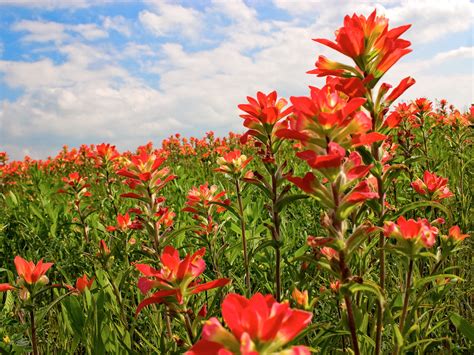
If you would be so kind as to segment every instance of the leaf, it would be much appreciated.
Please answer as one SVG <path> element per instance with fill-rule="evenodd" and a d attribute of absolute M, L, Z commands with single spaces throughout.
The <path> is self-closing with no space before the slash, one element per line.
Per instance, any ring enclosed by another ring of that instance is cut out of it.
<path fill-rule="evenodd" d="M 278 200 L 275 206 L 275 209 L 278 211 L 282 211 L 285 206 L 291 203 L 300 199 L 304 199 L 309 197 L 308 196 L 303 194 L 293 194 L 295 195 L 286 196 L 285 198 L 281 199 Z"/>
<path fill-rule="evenodd" d="M 378 299 L 380 303 L 384 303 L 384 298 L 379 286 L 375 283 L 369 280 L 363 280 L 365 281 L 361 284 L 357 283 L 354 283 L 349 286 L 349 290 L 354 293 L 359 292 L 368 292 L 374 294 Z"/>
<path fill-rule="evenodd" d="M 448 218 L 449 221 L 452 221 L 452 215 L 449 209 L 445 206 L 437 202 L 433 201 L 417 201 L 404 206 L 404 207 L 399 210 L 395 214 L 391 215 L 390 220 L 395 220 L 400 216 L 405 215 L 410 211 L 419 209 L 423 207 L 433 207 L 441 210 L 445 213 Z M 448 225 L 450 224 L 449 222 Z"/>
<path fill-rule="evenodd" d="M 252 253 L 252 256 L 257 254 L 260 251 L 270 246 L 271 246 L 274 248 L 278 247 L 277 246 L 277 242 L 273 240 L 267 240 L 263 242 L 254 249 Z M 249 258 L 250 260 L 252 259 L 250 258 Z"/>
<path fill-rule="evenodd" d="M 232 213 L 236 218 L 240 220 L 241 218 L 239 213 L 230 205 L 219 202 L 209 202 L 209 204 L 214 204 L 220 206 L 224 208 L 228 211 Z"/>
<path fill-rule="evenodd" d="M 451 321 L 455 326 L 470 342 L 474 343 L 474 326 L 469 322 L 458 314 L 456 313 L 451 313 L 450 317 L 449 317 Z"/>
<path fill-rule="evenodd" d="M 63 303 L 66 309 L 69 317 L 71 321 L 70 323 L 73 330 L 76 336 L 82 338 L 83 334 L 83 329 L 85 321 L 83 310 L 79 302 L 77 297 L 70 297 Z"/>
<path fill-rule="evenodd" d="M 429 276 L 419 279 L 415 282 L 413 287 L 416 289 L 430 282 L 435 281 L 438 279 L 447 279 L 445 278 L 455 279 L 459 280 L 464 281 L 463 279 L 458 276 L 454 274 L 439 274 L 435 275 Z"/>

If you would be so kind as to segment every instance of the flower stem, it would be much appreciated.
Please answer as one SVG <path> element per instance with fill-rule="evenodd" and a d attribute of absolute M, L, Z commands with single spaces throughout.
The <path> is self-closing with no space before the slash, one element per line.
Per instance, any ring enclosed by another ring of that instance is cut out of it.
<path fill-rule="evenodd" d="M 32 308 L 30 311 L 30 317 L 31 333 L 32 351 L 33 355 L 37 355 L 39 354 L 37 344 L 36 329 L 35 320 L 34 311 Z"/>
<path fill-rule="evenodd" d="M 191 321 L 187 312 L 185 312 L 184 315 L 185 326 L 187 333 L 189 337 L 190 343 L 193 344 L 194 338 L 193 332 L 192 329 Z"/>
<path fill-rule="evenodd" d="M 382 294 L 384 293 L 386 272 L 385 269 L 385 238 L 383 232 L 380 232 L 379 239 L 379 284 Z M 382 301 L 379 301 L 377 311 L 376 339 L 375 355 L 379 355 L 381 353 L 382 343 L 383 318 L 384 312 L 384 306 Z M 379 224 L 382 226 L 383 222 L 385 199 L 385 194 L 383 188 L 383 182 L 382 178 L 378 175 L 377 180 L 379 197 L 380 209 Z"/>
<path fill-rule="evenodd" d="M 412 277 L 414 262 L 413 258 L 410 258 L 407 275 L 406 278 L 406 283 L 404 299 L 401 317 L 400 316 L 399 329 L 403 335 L 403 331 L 407 314 L 409 298 L 410 294 L 411 281 Z M 400 349 L 396 345 L 395 350 L 395 354 L 399 354 Z"/>
<path fill-rule="evenodd" d="M 244 265 L 246 277 L 245 277 L 247 293 L 248 297 L 251 293 L 251 289 L 250 276 L 248 256 L 247 250 L 246 231 L 245 223 L 243 206 L 241 192 L 240 184 L 238 178 L 235 179 L 235 184 L 239 209 L 241 229 L 242 236 L 242 240 L 244 259 Z"/>
<path fill-rule="evenodd" d="M 276 208 L 277 196 L 277 189 L 278 181 L 275 172 L 272 176 L 272 217 L 273 223 L 272 236 L 275 243 L 275 259 L 276 257 L 275 266 L 275 285 L 276 283 L 275 297 L 277 302 L 280 302 L 281 296 L 281 261 L 280 238 L 280 218 L 278 212 Z"/>

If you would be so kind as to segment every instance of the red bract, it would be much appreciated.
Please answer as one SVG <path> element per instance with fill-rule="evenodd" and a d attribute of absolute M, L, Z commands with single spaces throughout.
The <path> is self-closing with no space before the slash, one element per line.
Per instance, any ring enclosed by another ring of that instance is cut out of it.
<path fill-rule="evenodd" d="M 65 184 L 63 189 L 58 190 L 59 193 L 65 193 L 76 196 L 76 199 L 80 199 L 82 196 L 87 197 L 91 196 L 91 193 L 87 189 L 91 186 L 87 183 L 87 177 L 83 177 L 77 172 L 72 172 L 67 177 L 63 177 L 62 180 Z"/>
<path fill-rule="evenodd" d="M 138 287 L 144 295 L 153 288 L 157 288 L 160 290 L 142 301 L 137 308 L 136 315 L 146 306 L 151 304 L 162 303 L 172 304 L 176 303 L 180 305 L 187 302 L 187 298 L 191 295 L 211 289 L 227 285 L 231 280 L 223 278 L 204 283 L 200 283 L 198 278 L 205 269 L 205 263 L 203 259 L 205 248 L 199 250 L 193 254 L 188 254 L 184 259 L 180 259 L 178 251 L 171 246 L 166 246 L 160 258 L 162 268 L 158 270 L 146 264 L 136 264 L 135 267 L 146 277 L 141 277 L 138 282 Z"/>
<path fill-rule="evenodd" d="M 36 265 L 31 261 L 27 261 L 19 256 L 15 256 L 14 263 L 19 277 L 23 280 L 28 284 L 34 284 L 40 282 L 44 284 L 48 283 L 48 279 L 45 274 L 54 263 L 43 263 L 42 258 Z"/>
<path fill-rule="evenodd" d="M 316 64 L 317 69 L 311 72 L 323 77 L 323 75 L 350 76 L 372 75 L 377 81 L 392 66 L 402 57 L 410 52 L 410 42 L 399 38 L 411 25 L 402 26 L 389 30 L 388 27 L 388 20 L 383 16 L 377 16 L 375 9 L 368 18 L 362 15 L 345 16 L 344 21 L 344 25 L 336 31 L 336 38 L 335 43 L 326 39 L 315 39 L 315 41 L 334 49 L 347 56 L 353 59 L 357 66 L 356 70 L 338 63 L 333 62 L 329 62 L 320 58 Z"/>
<path fill-rule="evenodd" d="M 372 127 L 372 121 L 365 113 L 360 110 L 366 99 L 361 97 L 350 98 L 342 92 L 336 90 L 334 81 L 328 81 L 327 85 L 320 89 L 311 86 L 310 97 L 291 97 L 290 99 L 293 105 L 294 115 L 288 119 L 287 127 L 281 127 L 275 134 L 280 137 L 297 140 L 304 146 L 318 153 L 324 152 L 330 142 L 336 143 L 346 149 L 356 146 L 366 144 L 385 139 L 385 136 L 375 132 L 367 133 Z"/>
<path fill-rule="evenodd" d="M 285 345 L 292 340 L 311 322 L 312 313 L 304 311 L 291 309 L 288 302 L 279 303 L 270 295 L 264 296 L 258 293 L 248 299 L 237 294 L 230 294 L 226 296 L 222 305 L 222 316 L 230 331 L 224 328 L 216 318 L 211 318 L 204 326 L 201 340 L 194 345 L 187 353 L 188 355 L 215 354 L 240 354 L 244 355 L 257 354 L 269 354 L 281 351 L 286 354 L 310 354 L 309 349 L 304 346 L 297 346 L 285 349 Z"/>
<path fill-rule="evenodd" d="M 120 231 L 125 231 L 129 229 L 133 229 L 134 230 L 143 228 L 143 226 L 138 219 L 132 220 L 128 212 L 123 215 L 119 214 L 117 216 L 117 223 L 118 229 L 122 230 Z M 113 231 L 117 229 L 117 228 L 113 226 L 110 226 L 107 228 L 109 231 Z"/>
<path fill-rule="evenodd" d="M 398 218 L 397 223 L 395 223 L 390 221 L 385 223 L 384 230 L 385 236 L 392 236 L 396 238 L 400 241 L 408 241 L 412 246 L 416 246 L 430 248 L 436 243 L 436 235 L 438 234 L 438 230 L 436 227 L 432 227 L 427 219 L 420 219 L 416 220 L 412 219 L 407 220 L 402 216 Z M 418 248 L 413 249 L 417 250 Z"/>
<path fill-rule="evenodd" d="M 269 136 L 272 136 L 275 125 L 292 112 L 291 107 L 284 109 L 287 104 L 286 100 L 282 98 L 277 100 L 277 92 L 274 91 L 267 95 L 261 92 L 257 92 L 257 100 L 251 97 L 247 97 L 249 104 L 244 104 L 238 105 L 239 109 L 246 112 L 246 114 L 240 115 L 244 120 L 244 126 L 250 129 L 241 138 L 242 142 L 246 142 L 249 135 L 254 137 L 262 143 L 266 144 Z"/>
<path fill-rule="evenodd" d="M 449 231 L 448 237 L 457 242 L 460 242 L 469 237 L 469 234 L 463 234 L 461 231 L 459 226 L 454 226 L 450 228 Z"/>
<path fill-rule="evenodd" d="M 94 277 L 89 280 L 86 274 L 82 275 L 84 276 L 78 278 L 76 281 L 75 287 L 80 293 L 84 292 L 86 288 L 90 290 L 92 286 L 94 281 Z"/>
<path fill-rule="evenodd" d="M 430 195 L 431 199 L 436 200 L 447 198 L 454 196 L 447 186 L 448 180 L 447 178 L 443 178 L 435 174 L 428 171 L 424 171 L 423 180 L 418 179 L 410 184 L 416 191 L 418 193 L 422 195 Z"/>
<path fill-rule="evenodd" d="M 1 284 L 0 285 L 0 292 L 5 292 L 10 290 L 14 290 L 15 288 L 16 287 L 9 285 L 11 284 L 3 283 Z"/>
<path fill-rule="evenodd" d="M 149 194 L 153 194 L 163 189 L 168 182 L 177 177 L 171 174 L 169 167 L 162 167 L 162 165 L 166 159 L 155 154 L 149 154 L 145 149 L 141 149 L 138 155 L 132 155 L 125 167 L 116 172 L 119 175 L 127 178 L 126 183 L 129 187 L 138 192 L 139 193 L 131 193 L 123 194 L 122 197 L 138 198 L 137 199 L 148 197 Z"/>
<path fill-rule="evenodd" d="M 215 203 L 224 204 L 228 204 L 231 202 L 223 199 L 226 193 L 225 191 L 218 192 L 218 187 L 215 185 L 209 186 L 208 182 L 198 187 L 193 187 L 188 193 L 186 204 L 186 207 L 182 211 L 193 213 L 193 218 L 201 223 L 199 225 L 200 229 L 196 232 L 201 235 L 207 235 L 213 232 L 217 228 L 217 224 L 213 221 L 216 217 L 216 213 L 220 213 L 225 211 L 225 208 L 221 205 Z"/>
<path fill-rule="evenodd" d="M 252 157 L 248 158 L 246 155 L 242 155 L 240 150 L 234 150 L 227 153 L 217 159 L 217 163 L 220 167 L 215 169 L 216 172 L 220 172 L 226 174 L 236 176 L 242 173 L 245 168 L 249 163 L 252 159 Z"/>

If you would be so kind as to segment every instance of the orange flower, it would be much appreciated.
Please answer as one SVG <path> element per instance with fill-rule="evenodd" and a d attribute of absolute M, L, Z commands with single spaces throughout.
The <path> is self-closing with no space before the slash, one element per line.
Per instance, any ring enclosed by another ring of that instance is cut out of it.
<path fill-rule="evenodd" d="M 171 303 L 176 302 L 181 305 L 185 299 L 191 295 L 211 289 L 224 286 L 231 282 L 229 279 L 223 278 L 201 284 L 198 279 L 205 269 L 205 263 L 203 259 L 205 248 L 199 250 L 193 254 L 188 254 L 184 259 L 180 259 L 178 251 L 171 246 L 166 246 L 160 258 L 162 269 L 157 270 L 150 266 L 145 264 L 135 264 L 135 267 L 146 277 L 141 277 L 138 282 L 138 287 L 143 294 L 145 294 L 154 287 L 160 289 L 150 297 L 143 300 L 136 309 L 136 315 L 145 307 L 151 304 L 162 303 Z"/>
<path fill-rule="evenodd" d="M 218 319 L 214 317 L 207 321 L 202 332 L 202 337 L 186 354 L 188 355 L 239 354 L 280 353 L 299 355 L 310 355 L 309 349 L 304 346 L 296 346 L 285 348 L 286 344 L 292 340 L 306 327 L 310 324 L 312 316 L 310 312 L 291 309 L 288 302 L 277 303 L 271 295 L 264 295 L 257 293 L 249 299 L 237 294 L 228 294 L 222 303 L 222 312 L 223 318 L 230 331 L 223 327 Z"/>
<path fill-rule="evenodd" d="M 357 72 L 364 73 L 364 75 L 372 75 L 375 79 L 373 85 L 375 85 L 376 81 L 402 57 L 410 52 L 410 42 L 399 38 L 403 33 L 409 29 L 411 25 L 405 25 L 389 30 L 388 27 L 388 20 L 383 16 L 377 16 L 375 9 L 368 18 L 362 15 L 345 16 L 344 21 L 344 25 L 336 31 L 336 38 L 335 43 L 326 39 L 315 39 L 313 40 L 325 45 L 353 59 L 357 66 L 355 70 L 339 63 L 319 59 L 315 66 L 318 68 L 311 72 L 319 76 L 332 75 L 347 77 L 350 76 L 360 76 Z"/>
<path fill-rule="evenodd" d="M 429 194 L 434 201 L 454 196 L 454 194 L 450 191 L 448 185 L 447 187 L 448 180 L 447 178 L 443 178 L 435 174 L 428 171 L 424 171 L 423 180 L 418 179 L 410 184 L 415 189 L 418 194 L 424 195 Z"/>
<path fill-rule="evenodd" d="M 469 234 L 462 234 L 462 233 L 459 226 L 454 226 L 450 228 L 449 231 L 448 237 L 456 241 L 456 242 L 460 242 L 469 237 Z"/>
<path fill-rule="evenodd" d="M 432 227 L 430 223 L 425 219 L 420 219 L 416 220 L 412 219 L 407 220 L 402 216 L 398 218 L 397 223 L 395 223 L 390 221 L 385 223 L 384 230 L 385 236 L 392 236 L 401 241 L 406 241 L 410 243 L 410 245 L 421 246 L 428 248 L 432 247 L 436 241 L 436 235 L 438 234 L 438 230 L 436 227 Z M 419 248 L 415 248 L 416 251 Z"/>
<path fill-rule="evenodd" d="M 45 274 L 54 263 L 43 263 L 42 258 L 36 265 L 31 261 L 27 261 L 20 256 L 16 256 L 14 260 L 15 266 L 19 277 L 25 281 L 28 285 L 39 283 L 47 284 L 49 281 Z"/>
<path fill-rule="evenodd" d="M 86 288 L 91 289 L 93 283 L 95 279 L 94 277 L 89 280 L 86 274 L 82 275 L 84 276 L 78 278 L 76 281 L 75 287 L 80 293 L 84 292 Z"/>

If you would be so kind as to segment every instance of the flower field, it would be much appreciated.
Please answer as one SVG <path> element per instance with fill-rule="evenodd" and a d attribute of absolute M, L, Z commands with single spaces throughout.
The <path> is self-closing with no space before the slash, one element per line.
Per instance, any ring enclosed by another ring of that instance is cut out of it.
<path fill-rule="evenodd" d="M 239 105 L 245 133 L 218 137 L 210 130 L 204 138 L 185 138 L 177 134 L 154 146 L 151 142 L 131 151 L 119 152 L 113 144 L 84 145 L 76 149 L 65 147 L 56 157 L 40 160 L 9 161 L 7 152 L 0 152 L 0 353 L 46 354 L 66 353 L 91 354 L 305 354 L 314 353 L 383 354 L 470 353 L 474 350 L 472 249 L 474 172 L 473 111 L 463 113 L 444 100 L 422 98 L 403 102 L 403 93 L 416 83 L 410 76 L 397 83 L 383 82 L 385 73 L 397 70 L 397 61 L 411 52 L 411 43 L 402 38 L 410 26 L 390 27 L 388 19 L 375 13 L 347 16 L 333 39 L 316 39 L 315 52 L 324 45 L 347 57 L 348 65 L 320 55 L 309 74 L 327 78 L 324 87 L 310 87 L 307 96 L 279 97 L 276 91 L 252 94 Z"/>

